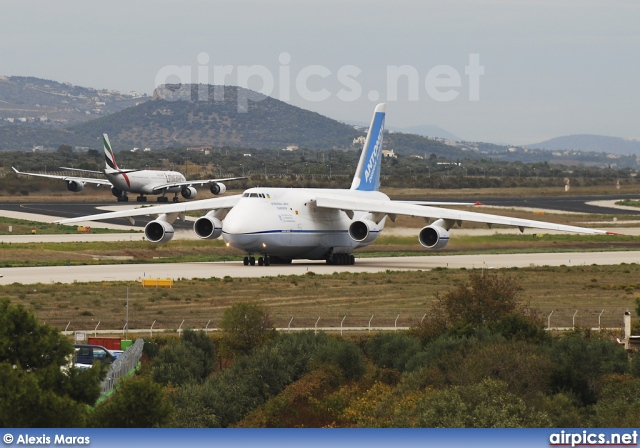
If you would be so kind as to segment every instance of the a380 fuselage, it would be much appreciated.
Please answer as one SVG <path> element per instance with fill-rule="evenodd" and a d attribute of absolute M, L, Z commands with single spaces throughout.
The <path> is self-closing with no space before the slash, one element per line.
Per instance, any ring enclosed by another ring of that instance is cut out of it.
<path fill-rule="evenodd" d="M 356 248 L 366 246 L 375 240 L 384 226 L 384 217 L 371 231 L 371 237 L 365 242 L 358 242 L 349 236 L 349 226 L 355 221 L 364 217 L 366 213 L 356 212 L 351 220 L 344 211 L 315 207 L 314 196 L 318 193 L 383 200 L 389 199 L 385 194 L 378 192 L 365 192 L 353 190 L 335 190 L 264 188 L 252 188 L 244 192 L 243 196 L 222 221 L 222 238 L 233 247 L 245 251 L 250 254 L 261 254 L 286 258 L 325 259 L 333 253 L 350 253 Z"/>
<path fill-rule="evenodd" d="M 140 171 L 125 172 L 115 171 L 105 172 L 106 177 L 112 183 L 114 187 L 122 191 L 141 194 L 159 194 L 163 191 L 153 190 L 155 186 L 169 184 L 175 182 L 182 182 L 186 181 L 185 177 L 181 173 L 173 171 L 140 170 Z M 166 189 L 165 193 L 179 193 L 183 187 L 172 187 Z"/>

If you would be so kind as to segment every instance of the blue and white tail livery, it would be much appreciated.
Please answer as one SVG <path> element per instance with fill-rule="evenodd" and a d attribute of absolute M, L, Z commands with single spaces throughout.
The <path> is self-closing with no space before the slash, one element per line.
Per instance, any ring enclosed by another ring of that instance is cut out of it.
<path fill-rule="evenodd" d="M 382 103 L 376 106 L 374 113 L 359 161 L 351 187 L 352 190 L 369 191 L 378 191 L 380 186 L 380 177 L 383 139 L 384 125 L 386 110 L 386 104 Z"/>

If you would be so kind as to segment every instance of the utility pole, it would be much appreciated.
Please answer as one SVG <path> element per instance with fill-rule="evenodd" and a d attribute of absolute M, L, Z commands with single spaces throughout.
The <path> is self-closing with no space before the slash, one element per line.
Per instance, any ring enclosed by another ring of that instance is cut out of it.
<path fill-rule="evenodd" d="M 125 327 L 126 329 L 125 336 L 125 340 L 128 340 L 129 319 L 129 288 L 127 285 L 126 294 L 126 323 Z"/>

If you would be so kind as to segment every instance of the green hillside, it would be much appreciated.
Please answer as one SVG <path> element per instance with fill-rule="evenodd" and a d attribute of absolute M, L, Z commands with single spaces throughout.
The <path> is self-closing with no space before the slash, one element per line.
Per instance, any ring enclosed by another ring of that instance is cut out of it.
<path fill-rule="evenodd" d="M 363 134 L 352 127 L 315 113 L 288 104 L 270 97 L 264 97 L 262 101 L 249 103 L 247 112 L 238 112 L 238 94 L 257 95 L 239 87 L 225 87 L 224 100 L 214 99 L 213 87 L 209 86 L 209 101 L 193 101 L 160 99 L 157 95 L 153 100 L 108 116 L 68 128 L 80 139 L 87 141 L 106 132 L 116 147 L 159 147 L 205 145 L 218 146 L 237 146 L 251 148 L 284 148 L 290 144 L 311 149 L 325 149 L 349 147 L 354 138 Z M 196 86 L 192 86 L 194 90 L 193 98 L 197 98 Z"/>

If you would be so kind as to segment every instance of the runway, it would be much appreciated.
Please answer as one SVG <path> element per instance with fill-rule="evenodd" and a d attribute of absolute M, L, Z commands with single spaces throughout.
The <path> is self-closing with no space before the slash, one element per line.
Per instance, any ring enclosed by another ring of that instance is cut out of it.
<path fill-rule="evenodd" d="M 303 275 L 308 272 L 319 274 L 331 274 L 335 272 L 382 272 L 388 270 L 428 270 L 436 268 L 448 268 L 457 269 L 526 267 L 531 266 L 570 266 L 595 264 L 604 265 L 640 262 L 640 252 L 630 251 L 614 252 L 560 253 L 529 254 L 443 255 L 436 253 L 424 256 L 410 257 L 358 258 L 355 266 L 328 265 L 322 262 L 297 261 L 290 265 L 273 265 L 268 267 L 244 266 L 241 261 L 208 263 L 168 263 L 9 268 L 0 269 L 0 284 L 64 283 L 108 281 L 137 281 L 144 277 L 181 279 L 221 277 L 255 277 L 285 275 Z M 113 203 L 0 203 L 0 215 L 22 219 L 48 222 L 64 217 L 82 216 L 120 207 Z M 546 210 L 567 207 L 577 212 L 584 212 L 585 208 L 592 213 L 594 208 L 601 213 L 640 213 L 640 210 L 626 210 L 612 204 L 617 199 L 593 196 L 576 198 L 500 198 L 488 200 L 495 207 L 524 207 L 530 205 L 542 205 Z M 140 233 L 98 234 L 79 234 L 62 235 L 0 235 L 0 242 L 9 243 L 15 242 L 132 241 L 145 238 Z M 124 225 L 122 220 L 104 223 L 92 222 L 88 224 L 94 227 L 107 227 L 124 230 L 141 229 L 150 218 L 136 219 L 136 226 Z M 517 233 L 518 229 L 456 229 L 452 230 L 452 235 L 477 234 Z M 187 238 L 196 238 L 191 229 L 192 224 L 188 221 L 176 225 L 176 239 Z M 417 235 L 419 229 L 399 228 L 384 229 L 386 235 Z M 640 228 L 609 228 L 613 231 L 634 235 L 640 234 Z M 544 233 L 539 230 L 530 230 L 534 233 Z M 126 204 L 129 208 L 137 204 Z"/>
<path fill-rule="evenodd" d="M 546 266 L 612 265 L 623 263 L 640 263 L 640 251 L 619 251 L 611 252 L 520 254 L 444 255 L 406 257 L 358 258 L 354 266 L 327 265 L 323 262 L 298 261 L 290 265 L 254 266 L 244 266 L 241 261 L 223 262 L 134 264 L 69 266 L 10 268 L 0 269 L 0 284 L 68 283 L 110 281 L 138 281 L 145 277 L 181 279 L 224 277 L 259 277 L 285 275 L 304 275 L 309 272 L 321 275 L 329 275 L 335 272 L 383 272 L 387 270 L 428 270 L 436 268 L 467 269 L 487 269 L 517 267 Z"/>

